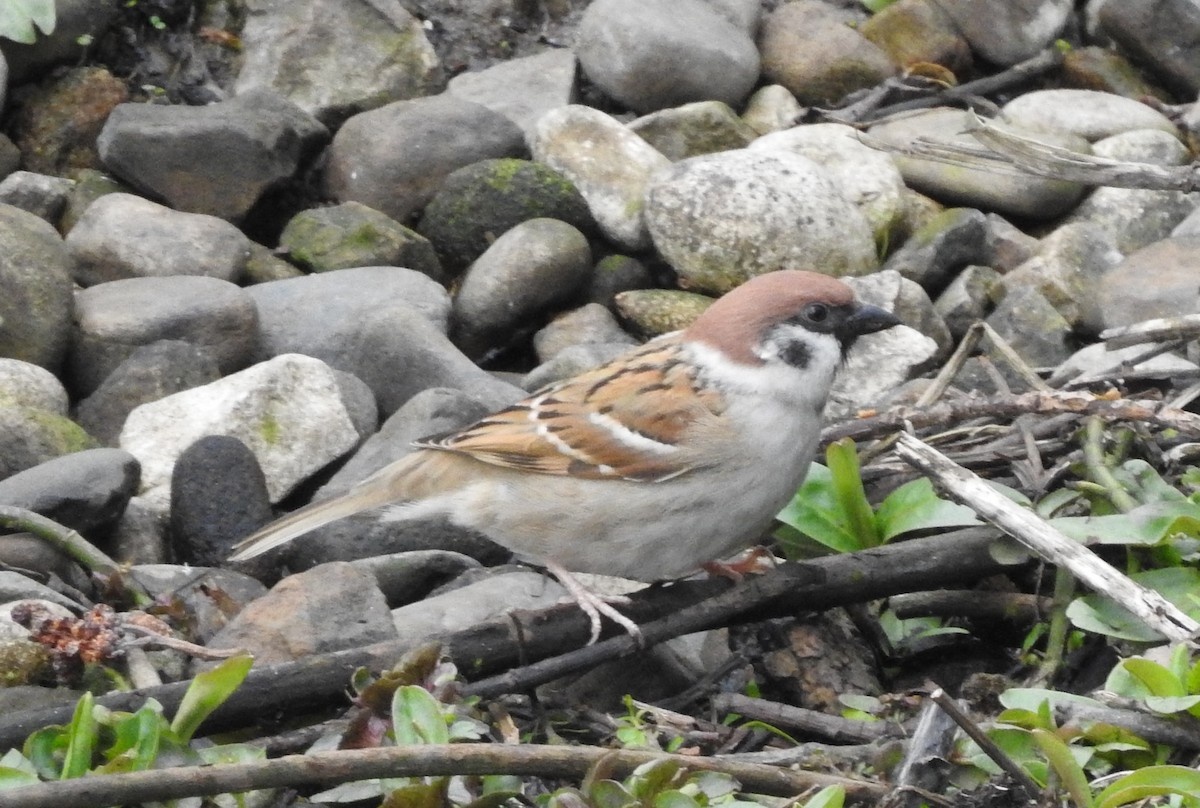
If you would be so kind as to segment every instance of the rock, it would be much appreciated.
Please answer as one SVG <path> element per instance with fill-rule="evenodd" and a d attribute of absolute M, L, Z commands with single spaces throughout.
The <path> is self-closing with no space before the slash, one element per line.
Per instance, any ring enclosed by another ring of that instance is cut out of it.
<path fill-rule="evenodd" d="M 110 555 L 121 564 L 161 564 L 168 561 L 168 514 L 159 501 L 135 495 L 130 500 L 116 528 L 110 536 Z"/>
<path fill-rule="evenodd" d="M 629 351 L 631 346 L 627 341 L 618 342 L 584 343 L 569 346 L 558 352 L 551 358 L 536 367 L 522 378 L 520 387 L 532 393 L 550 384 L 575 376 L 599 366 Z"/>
<path fill-rule="evenodd" d="M 75 182 L 67 178 L 57 177 L 26 171 L 16 171 L 4 177 L 0 184 L 0 204 L 8 204 L 29 212 L 45 220 L 52 225 L 57 225 L 59 218 L 66 206 L 66 201 Z"/>
<path fill-rule="evenodd" d="M 803 109 L 789 90 L 781 85 L 771 84 L 760 88 L 753 93 L 747 102 L 742 114 L 742 120 L 761 136 L 793 127 L 803 114 Z"/>
<path fill-rule="evenodd" d="M 1066 219 L 1066 223 L 1087 222 L 1095 224 L 1120 251 L 1127 254 L 1165 238 L 1196 209 L 1200 199 L 1200 194 L 1190 192 L 1108 187 L 1097 187 Z M 1190 151 L 1174 136 L 1158 130 L 1134 130 L 1107 138 L 1094 144 L 1094 151 L 1099 156 L 1117 160 L 1169 166 L 1183 166 L 1191 162 Z"/>
<path fill-rule="evenodd" d="M 370 572 L 342 562 L 332 562 L 315 569 L 287 577 L 265 595 L 247 605 L 231 622 L 208 641 L 211 648 L 240 647 L 252 652 L 258 664 L 292 661 L 320 653 L 360 647 L 395 638 L 397 634 L 384 598 Z"/>
<path fill-rule="evenodd" d="M 447 89 L 450 94 L 481 105 L 506 116 L 528 135 L 539 118 L 551 109 L 578 102 L 578 62 L 574 52 L 565 48 L 553 48 L 540 53 L 500 62 L 482 70 L 463 72 L 451 78 Z"/>
<path fill-rule="evenodd" d="M 260 358 L 285 353 L 302 353 L 322 359 L 336 369 L 356 375 L 374 391 L 381 414 L 389 417 L 409 398 L 428 387 L 454 386 L 482 396 L 498 407 L 513 401 L 520 392 L 480 369 L 456 348 L 445 335 L 451 302 L 444 288 L 415 271 L 388 267 L 367 267 L 329 272 L 302 278 L 259 285 L 248 290 L 258 305 L 262 322 Z"/>
<path fill-rule="evenodd" d="M 173 554 L 177 561 L 198 566 L 219 566 L 225 563 L 236 543 L 270 521 L 273 515 L 265 478 L 254 455 L 245 444 L 235 437 L 214 434 L 201 437 L 180 453 L 173 468 L 170 484 L 170 536 Z"/>
<path fill-rule="evenodd" d="M 215 568 L 201 569 L 184 565 L 164 564 L 141 564 L 131 568 L 129 575 L 153 597 L 164 599 L 180 606 L 190 618 L 190 628 L 196 641 L 206 643 L 229 622 L 232 617 L 246 605 L 267 593 L 268 589 L 255 579 L 232 570 Z"/>
<path fill-rule="evenodd" d="M 472 583 L 394 610 L 392 616 L 396 631 L 402 641 L 414 645 L 424 639 L 475 626 L 491 618 L 516 610 L 547 608 L 561 601 L 567 593 L 558 583 L 536 572 L 525 570 L 505 570 L 495 572 Z"/>
<path fill-rule="evenodd" d="M 944 203 L 991 210 L 1002 214 L 1041 220 L 1057 217 L 1074 206 L 1084 191 L 1083 185 L 1062 180 L 1040 179 L 1025 173 L 1010 175 L 983 170 L 959 167 L 920 158 L 895 155 L 894 159 L 907 185 Z M 978 141 L 968 133 L 972 123 L 971 113 L 950 108 L 935 108 L 874 125 L 867 131 L 870 135 L 890 144 L 906 146 L 918 138 L 944 143 L 978 147 Z M 1090 151 L 1086 142 L 1080 138 L 1063 133 L 1034 132 L 1013 129 L 1014 134 L 1084 154 Z"/>
<path fill-rule="evenodd" d="M 978 210 L 967 208 L 953 208 L 940 213 L 917 231 L 892 254 L 885 263 L 885 269 L 898 271 L 904 277 L 916 282 L 932 294 L 938 294 L 959 270 L 970 264 L 984 264 L 989 261 L 987 218 Z"/>
<path fill-rule="evenodd" d="M 309 114 L 269 89 L 248 91 L 230 100 L 200 107 L 164 106 L 133 103 L 119 105 L 109 117 L 96 143 L 104 164 L 118 176 L 181 211 L 206 214 L 233 221 L 241 220 L 265 192 L 292 178 L 301 166 L 328 140 L 328 130 Z"/>
<path fill-rule="evenodd" d="M 738 106 L 751 91 L 759 73 L 759 56 L 749 33 L 702 0 L 597 0 L 588 6 L 579 24 L 575 49 L 585 73 L 604 93 L 632 109 L 644 113 L 695 101 L 715 100 Z"/>
<path fill-rule="evenodd" d="M 675 161 L 698 155 L 746 147 L 757 137 L 757 133 L 740 119 L 729 105 L 719 101 L 702 101 L 651 113 L 632 122 L 628 127 L 670 160 Z"/>
<path fill-rule="evenodd" d="M 132 193 L 132 189 L 118 180 L 97 169 L 83 169 L 77 173 L 76 180 L 72 186 L 66 201 L 66 205 L 59 222 L 59 228 L 62 233 L 69 234 L 84 212 L 91 204 L 102 196 L 112 193 Z"/>
<path fill-rule="evenodd" d="M 338 205 L 301 211 L 288 222 L 279 238 L 279 246 L 291 260 L 310 271 L 317 272 L 357 267 L 394 266 L 416 270 L 440 283 L 446 279 L 432 244 L 423 236 L 382 213 L 358 202 L 346 202 Z"/>
<path fill-rule="evenodd" d="M 346 3 L 335 0 L 293 0 L 284 4 L 265 0 L 249 0 L 245 4 L 245 20 L 239 31 L 244 59 L 233 89 L 239 97 L 267 87 L 324 123 L 332 127 L 352 115 L 387 102 L 429 95 L 440 91 L 444 83 L 441 66 L 421 21 L 399 3 Z"/>
<path fill-rule="evenodd" d="M 66 237 L 66 244 L 75 260 L 74 279 L 85 288 L 109 281 L 138 277 L 156 277 L 186 275 L 205 276 L 235 283 L 239 281 L 250 256 L 251 241 L 233 225 L 214 216 L 180 212 L 143 198 L 125 193 L 112 193 L 99 198 L 89 206 Z"/>
<path fill-rule="evenodd" d="M 1050 89 L 1024 93 L 1005 104 L 1002 110 L 1003 117 L 1012 126 L 1021 129 L 1074 134 L 1092 142 L 1133 130 L 1152 129 L 1176 136 L 1178 131 L 1175 125 L 1162 113 L 1136 100 L 1109 93 L 1080 89 Z"/>
<path fill-rule="evenodd" d="M 220 378 L 220 371 L 210 351 L 183 341 L 163 340 L 137 348 L 107 376 L 95 392 L 79 403 L 76 412 L 78 423 L 105 446 L 116 446 L 127 415 L 137 406 L 183 390 L 204 385 Z"/>
<path fill-rule="evenodd" d="M 268 360 L 209 384 L 141 405 L 130 414 L 120 437 L 120 445 L 139 459 L 143 466 L 142 494 L 165 510 L 173 468 L 178 457 L 197 440 L 208 435 L 227 435 L 238 438 L 252 450 L 263 470 L 272 502 L 277 502 L 301 482 L 357 444 L 359 436 L 343 402 L 336 375 L 323 361 L 290 353 Z"/>
<path fill-rule="evenodd" d="M 577 228 L 555 219 L 541 218 L 522 222 L 503 234 L 467 269 L 454 299 L 455 341 L 468 355 L 481 356 L 509 341 L 515 328 L 531 317 L 544 312 L 571 299 L 586 282 L 592 266 L 590 249 L 586 238 Z"/>
<path fill-rule="evenodd" d="M 113 526 L 138 486 L 140 468 L 136 459 L 128 453 L 117 449 L 98 448 L 74 453 L 52 459 L 0 481 L 0 503 L 34 511 L 93 539 Z"/>
<path fill-rule="evenodd" d="M 1002 276 L 989 266 L 970 265 L 957 274 L 934 302 L 934 309 L 942 318 L 954 339 L 959 341 L 975 322 L 984 319 L 990 310 L 993 290 L 1001 280 Z"/>
<path fill-rule="evenodd" d="M 1071 326 L 1046 298 L 1035 288 L 1023 286 L 1010 290 L 998 304 L 986 321 L 1032 369 L 1056 366 L 1073 352 L 1069 342 Z M 1006 363 L 993 357 L 994 362 L 1005 369 Z"/>
<path fill-rule="evenodd" d="M 73 68 L 33 87 L 14 111 L 8 130 L 21 153 L 21 167 L 30 171 L 57 176 L 70 175 L 77 171 L 100 168 L 100 161 L 95 140 L 113 109 L 129 99 L 127 84 L 103 67 L 86 66 Z"/>
<path fill-rule="evenodd" d="M 58 371 L 67 350 L 72 309 L 71 257 L 53 227 L 33 214 L 10 205 L 0 205 L 0 289 L 5 290 L 0 297 L 0 356 L 26 361 L 54 371 Z"/>
<path fill-rule="evenodd" d="M 1008 67 L 1033 56 L 1049 45 L 1059 36 L 1071 15 L 1074 4 L 1069 0 L 938 0 L 938 4 L 952 19 L 975 53 L 990 63 Z"/>
<path fill-rule="evenodd" d="M 253 301 L 247 293 L 233 284 L 219 279 L 199 276 L 172 276 L 124 279 L 99 284 L 77 293 L 75 302 L 76 310 L 68 372 L 70 389 L 77 396 L 86 396 L 96 390 L 107 376 L 139 347 L 165 339 L 183 340 L 208 350 L 223 373 L 235 371 L 249 364 L 257 341 L 258 317 Z"/>
<path fill-rule="evenodd" d="M 9 407 L 24 407 L 43 410 L 60 415 L 66 415 L 68 411 L 68 396 L 66 390 L 54 375 L 40 366 L 16 359 L 0 358 L 0 406 Z"/>
<path fill-rule="evenodd" d="M 330 146 L 324 176 L 325 193 L 339 201 L 358 201 L 404 223 L 430 200 L 445 177 L 456 169 L 484 159 L 525 156 L 523 132 L 506 117 L 487 108 L 452 95 L 445 94 L 411 100 L 399 101 L 353 116 L 341 127 Z"/>
<path fill-rule="evenodd" d="M 585 233 L 594 233 L 595 225 L 586 202 L 573 183 L 557 170 L 538 162 L 508 158 L 480 161 L 456 170 L 447 177 L 424 210 L 417 230 L 430 240 L 450 271 L 455 275 L 481 255 L 493 241 L 518 224 L 530 219 L 548 217 L 562 220 Z"/>
<path fill-rule="evenodd" d="M 1169 237 L 1132 253 L 1102 278 L 1096 291 L 1096 322 L 1090 324 L 1097 330 L 1129 325 L 1148 319 L 1182 316 L 1200 311 L 1200 285 L 1195 281 L 1200 275 L 1200 236 Z"/>
<path fill-rule="evenodd" d="M 906 68 L 923 63 L 940 65 L 957 74 L 964 72 L 971 67 L 973 61 L 970 46 L 952 17 L 945 11 L 937 0 L 899 0 L 884 7 L 865 20 L 858 30 L 866 38 L 884 51 L 893 64 Z"/>
<path fill-rule="evenodd" d="M 749 278 L 781 267 L 804 268 L 835 276 L 864 274 L 876 268 L 877 262 L 870 226 L 859 210 L 846 200 L 832 179 L 818 164 L 806 158 L 777 150 L 738 150 L 689 159 L 677 164 L 651 184 L 646 196 L 646 222 L 659 253 L 679 274 L 681 286 L 698 291 L 724 293 Z"/>
<path fill-rule="evenodd" d="M 0 406 L 0 480 L 60 456 L 98 447 L 98 443 L 78 425 L 64 415 L 36 407 L 13 405 L 4 402 L 4 406 Z"/>
<path fill-rule="evenodd" d="M 713 302 L 714 298 L 696 293 L 676 290 L 640 289 L 620 293 L 615 296 L 615 306 L 621 318 L 643 337 L 652 337 L 686 328 Z"/>
<path fill-rule="evenodd" d="M 1114 348 L 1104 343 L 1093 343 L 1075 352 L 1057 367 L 1048 381 L 1053 386 L 1057 387 L 1067 382 L 1085 377 L 1110 375 L 1118 378 L 1124 374 L 1136 374 L 1140 379 L 1155 378 L 1170 380 L 1200 374 L 1200 367 L 1175 353 L 1163 353 L 1145 359 L 1146 345 L 1134 345 L 1123 348 Z"/>
<path fill-rule="evenodd" d="M 461 553 L 439 550 L 400 552 L 360 559 L 351 562 L 356 567 L 370 571 L 391 608 L 418 601 L 435 588 L 443 585 L 469 570 L 478 570 L 481 566 L 478 561 Z"/>
<path fill-rule="evenodd" d="M 83 592 L 91 591 L 92 583 L 89 573 L 85 572 L 81 566 L 64 552 L 50 543 L 29 533 L 6 533 L 0 543 L 0 562 L 9 570 L 17 569 L 53 576 Z"/>
<path fill-rule="evenodd" d="M 847 200 L 856 206 L 869 222 L 877 244 L 887 244 L 897 233 L 904 215 L 904 181 L 892 158 L 885 152 L 868 147 L 859 140 L 857 130 L 841 124 L 828 123 L 806 125 L 763 136 L 754 141 L 750 149 L 780 149 L 803 156 L 819 164 L 832 178 Z"/>
<path fill-rule="evenodd" d="M 780 5 L 762 23 L 758 43 L 762 58 L 762 73 L 768 81 L 784 86 L 804 105 L 829 105 L 842 99 L 851 92 L 875 86 L 894 74 L 896 69 L 883 51 L 847 24 L 852 19 L 850 15 L 817 0 L 795 0 Z"/>
<path fill-rule="evenodd" d="M 627 346 L 636 345 L 637 341 L 623 330 L 607 308 L 599 304 L 592 303 L 559 315 L 534 335 L 533 343 L 539 362 L 546 362 L 567 348 L 577 345 L 604 343 L 622 343 Z"/>
<path fill-rule="evenodd" d="M 587 203 L 592 215 L 607 239 L 625 249 L 642 250 L 651 245 L 643 215 L 644 199 L 647 187 L 655 175 L 669 167 L 671 162 L 641 138 L 609 116 L 595 109 L 579 105 L 569 105 L 551 111 L 538 120 L 530 137 L 530 148 L 535 160 L 555 168 L 573 182 Z"/>
<path fill-rule="evenodd" d="M 1038 254 L 1003 277 L 997 292 L 1004 294 L 1025 287 L 1034 288 L 1051 303 L 1073 328 L 1096 322 L 1095 293 L 1105 275 L 1124 258 L 1114 242 L 1112 233 L 1105 228 L 1085 221 L 1063 224 L 1041 241 Z"/>
<path fill-rule="evenodd" d="M 987 213 L 986 218 L 987 222 L 989 266 L 1001 273 L 1011 271 L 1034 255 L 1039 247 L 1039 241 L 1018 228 L 996 213 Z"/>
<path fill-rule="evenodd" d="M 650 271 L 641 261 L 627 255 L 613 254 L 602 259 L 594 266 L 585 297 L 588 301 L 598 303 L 605 306 L 611 310 L 615 310 L 615 296 L 621 292 L 637 289 L 643 289 L 653 285 L 653 281 Z"/>
<path fill-rule="evenodd" d="M 1112 38 L 1137 64 L 1147 66 L 1168 88 L 1183 96 L 1193 97 L 1200 89 L 1200 10 L 1190 0 L 1124 0 L 1120 2 L 1105 2 L 1100 8 L 1098 18 L 1103 33 Z"/>
<path fill-rule="evenodd" d="M 1171 97 L 1166 91 L 1149 81 L 1144 74 L 1118 51 L 1096 45 L 1074 47 L 1065 53 L 1061 70 L 1065 86 L 1099 91 L 1136 99 L 1147 97 L 1156 98 L 1169 102 Z"/>

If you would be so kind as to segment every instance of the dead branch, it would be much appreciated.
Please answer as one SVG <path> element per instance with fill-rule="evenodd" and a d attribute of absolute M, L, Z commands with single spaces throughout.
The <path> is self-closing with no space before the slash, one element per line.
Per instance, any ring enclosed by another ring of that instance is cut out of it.
<path fill-rule="evenodd" d="M 896 445 L 896 454 L 930 477 L 953 499 L 971 508 L 982 518 L 995 525 L 1051 563 L 1070 570 L 1075 577 L 1096 592 L 1106 595 L 1165 637 L 1173 641 L 1191 642 L 1200 630 L 1200 625 L 1158 593 L 1136 583 L 1106 563 L 1086 547 L 1069 539 L 1035 513 L 1016 504 L 968 470 L 956 464 L 920 440 L 908 433 L 900 435 Z"/>
<path fill-rule="evenodd" d="M 857 802 L 875 799 L 887 791 L 883 786 L 860 780 L 705 757 L 694 757 L 577 746 L 548 745 L 454 744 L 345 750 L 287 757 L 253 763 L 185 767 L 48 782 L 0 791 L 0 808 L 95 808 L 282 787 L 319 786 L 383 777 L 509 774 L 580 780 L 595 763 L 603 758 L 618 778 L 626 775 L 639 765 L 657 759 L 672 759 L 691 770 L 723 770 L 740 781 L 745 790 L 792 797 L 806 790 L 837 784 L 846 789 L 847 796 Z"/>

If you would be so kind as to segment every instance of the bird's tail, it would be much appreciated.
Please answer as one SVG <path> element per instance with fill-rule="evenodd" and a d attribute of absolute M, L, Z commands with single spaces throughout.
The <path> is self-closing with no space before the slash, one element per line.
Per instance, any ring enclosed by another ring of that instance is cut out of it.
<path fill-rule="evenodd" d="M 228 560 L 236 562 L 253 558 L 282 545 L 304 534 L 334 521 L 380 506 L 394 502 L 395 494 L 387 482 L 376 475 L 368 478 L 343 494 L 307 505 L 265 526 L 235 545 L 236 553 Z"/>

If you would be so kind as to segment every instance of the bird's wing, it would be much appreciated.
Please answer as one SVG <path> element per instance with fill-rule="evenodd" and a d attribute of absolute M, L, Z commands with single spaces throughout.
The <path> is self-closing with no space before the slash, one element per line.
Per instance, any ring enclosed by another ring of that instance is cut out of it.
<path fill-rule="evenodd" d="M 721 394 L 698 383 L 694 366 L 682 361 L 679 340 L 674 336 L 652 341 L 633 354 L 626 354 L 598 368 L 541 390 L 519 402 L 464 429 L 418 441 L 418 446 L 464 454 L 486 463 L 540 473 L 598 479 L 608 478 L 659 482 L 686 473 L 698 465 L 697 454 L 688 447 L 687 433 L 699 423 L 710 425 L 724 407 Z"/>

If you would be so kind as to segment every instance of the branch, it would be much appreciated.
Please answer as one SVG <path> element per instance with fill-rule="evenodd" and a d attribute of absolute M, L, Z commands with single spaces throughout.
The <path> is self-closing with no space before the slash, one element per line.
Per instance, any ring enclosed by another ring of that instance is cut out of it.
<path fill-rule="evenodd" d="M 1088 548 L 1069 539 L 1031 510 L 1020 507 L 970 471 L 954 463 L 931 447 L 909 434 L 901 434 L 896 445 L 897 455 L 930 477 L 954 499 L 972 509 L 982 518 L 995 525 L 1051 563 L 1070 570 L 1078 580 L 1111 599 L 1171 641 L 1192 641 L 1200 631 L 1200 625 L 1157 592 L 1141 586 L 1107 564 Z"/>
<path fill-rule="evenodd" d="M 643 763 L 664 758 L 676 761 L 691 770 L 715 770 L 730 773 L 748 791 L 791 797 L 808 789 L 840 784 L 855 802 L 880 798 L 888 789 L 872 782 L 719 759 L 588 747 L 551 745 L 455 744 L 379 748 L 296 755 L 253 763 L 174 768 L 49 782 L 0 791 L 0 808 L 95 808 L 282 787 L 319 786 L 383 777 L 508 774 L 580 780 L 601 759 L 613 767 L 614 775 L 621 778 Z"/>

